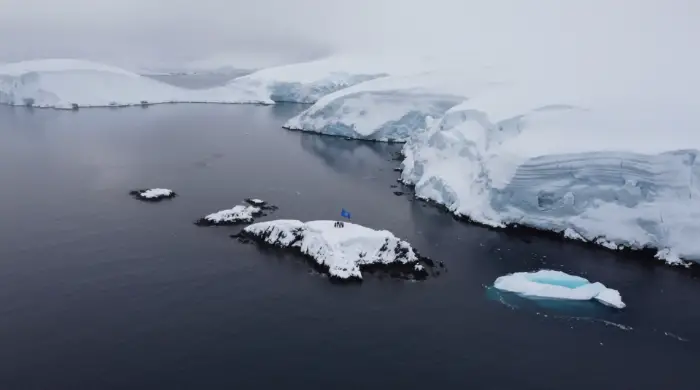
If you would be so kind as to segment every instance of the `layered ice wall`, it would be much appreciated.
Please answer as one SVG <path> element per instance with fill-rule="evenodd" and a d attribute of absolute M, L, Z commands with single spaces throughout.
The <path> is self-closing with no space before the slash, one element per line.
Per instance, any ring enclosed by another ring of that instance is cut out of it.
<path fill-rule="evenodd" d="M 659 250 L 658 257 L 674 264 L 681 258 L 700 261 L 700 245 L 695 238 L 700 234 L 700 168 L 697 161 L 700 138 L 698 121 L 692 112 L 674 102 L 662 102 L 632 94 L 617 95 L 615 90 L 578 89 L 565 85 L 523 84 L 493 88 L 479 96 L 451 109 L 427 131 L 405 145 L 402 181 L 414 185 L 418 196 L 444 205 L 454 213 L 487 225 L 500 227 L 517 224 L 558 232 L 569 238 L 595 242 L 612 249 L 653 247 Z"/>

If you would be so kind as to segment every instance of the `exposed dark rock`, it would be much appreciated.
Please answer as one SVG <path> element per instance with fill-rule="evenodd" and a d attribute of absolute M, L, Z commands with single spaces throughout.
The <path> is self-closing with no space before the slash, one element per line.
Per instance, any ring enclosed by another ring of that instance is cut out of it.
<path fill-rule="evenodd" d="M 268 203 L 268 202 L 253 198 L 247 198 L 246 197 L 245 202 L 253 206 L 260 208 L 264 210 L 274 211 L 278 209 L 278 207 L 274 205 Z"/>

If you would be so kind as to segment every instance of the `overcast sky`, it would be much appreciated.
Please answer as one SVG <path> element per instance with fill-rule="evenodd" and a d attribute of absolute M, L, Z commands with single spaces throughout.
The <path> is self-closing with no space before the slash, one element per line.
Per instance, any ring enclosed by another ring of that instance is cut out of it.
<path fill-rule="evenodd" d="M 187 61 L 229 54 L 246 58 L 245 62 L 285 62 L 315 57 L 332 52 L 365 49 L 370 50 L 416 52 L 479 58 L 488 57 L 518 59 L 573 54 L 588 57 L 668 58 L 689 51 L 699 35 L 700 1 L 692 0 L 329 0 L 0 0 L 0 61 L 6 61 L 46 57 L 81 57 L 114 62 L 141 64 Z"/>

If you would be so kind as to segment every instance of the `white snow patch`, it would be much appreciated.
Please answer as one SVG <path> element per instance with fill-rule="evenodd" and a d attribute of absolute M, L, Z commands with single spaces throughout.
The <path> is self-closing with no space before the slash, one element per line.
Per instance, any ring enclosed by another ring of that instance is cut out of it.
<path fill-rule="evenodd" d="M 409 243 L 394 236 L 391 232 L 384 230 L 376 230 L 352 223 L 346 222 L 342 228 L 334 226 L 337 221 L 313 221 L 305 223 L 297 220 L 277 220 L 253 224 L 245 228 L 244 232 L 262 239 L 267 243 L 275 246 L 297 248 L 304 254 L 312 258 L 319 264 L 328 268 L 330 275 L 341 279 L 362 278 L 360 265 L 397 263 L 408 264 L 417 263 L 419 258 Z"/>
<path fill-rule="evenodd" d="M 566 228 L 564 231 L 564 237 L 569 239 L 581 241 L 585 241 L 585 239 L 578 233 L 573 229 L 571 228 Z"/>
<path fill-rule="evenodd" d="M 535 272 L 518 272 L 497 278 L 493 286 L 500 290 L 512 292 L 525 297 L 570 300 L 590 300 L 594 299 L 606 305 L 620 309 L 626 306 L 617 290 L 607 288 L 603 284 L 598 282 L 592 283 L 584 278 L 553 270 L 542 270 Z"/>
<path fill-rule="evenodd" d="M 255 198 L 252 198 L 247 200 L 254 205 L 258 206 L 263 205 L 266 203 L 264 200 L 259 199 Z"/>
<path fill-rule="evenodd" d="M 674 252 L 671 249 L 665 248 L 660 250 L 656 253 L 655 258 L 665 261 L 668 265 L 678 265 L 688 267 L 690 266 L 690 263 L 684 261 Z"/>
<path fill-rule="evenodd" d="M 159 188 L 155 188 L 153 189 L 149 189 L 140 193 L 139 195 L 140 197 L 149 199 L 163 197 L 168 197 L 172 195 L 173 191 L 169 189 Z"/>

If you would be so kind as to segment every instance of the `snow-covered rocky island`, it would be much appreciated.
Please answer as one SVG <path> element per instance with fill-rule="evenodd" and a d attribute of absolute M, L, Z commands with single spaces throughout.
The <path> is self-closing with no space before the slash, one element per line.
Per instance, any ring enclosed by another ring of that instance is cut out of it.
<path fill-rule="evenodd" d="M 253 222 L 255 217 L 262 215 L 263 211 L 262 208 L 250 205 L 237 205 L 229 209 L 225 209 L 205 216 L 196 221 L 195 224 L 199 226 L 219 226 L 243 224 Z"/>
<path fill-rule="evenodd" d="M 255 207 L 259 208 L 263 210 L 268 210 L 273 211 L 278 209 L 278 207 L 267 202 L 267 201 L 257 198 L 247 198 L 246 197 L 245 202 Z"/>
<path fill-rule="evenodd" d="M 251 240 L 263 245 L 289 249 L 308 257 L 322 271 L 328 274 L 332 279 L 346 281 L 362 281 L 362 271 L 387 271 L 390 276 L 413 279 L 425 279 L 432 271 L 435 265 L 433 261 L 420 255 L 409 243 L 394 236 L 391 232 L 384 230 L 376 230 L 348 222 L 342 223 L 335 221 L 316 221 L 304 222 L 297 220 L 276 220 L 248 225 L 236 237 L 242 240 Z"/>
<path fill-rule="evenodd" d="M 498 277 L 494 283 L 494 287 L 499 290 L 511 292 L 527 298 L 542 299 L 573 300 L 580 301 L 595 300 L 605 305 L 620 309 L 626 306 L 617 290 L 611 289 L 598 282 L 592 283 L 584 278 L 553 270 L 540 270 L 535 272 L 520 272 Z"/>
<path fill-rule="evenodd" d="M 151 189 L 144 189 L 131 191 L 130 195 L 139 200 L 147 202 L 159 202 L 166 199 L 172 199 L 178 195 L 171 189 L 159 188 L 153 188 Z"/>

